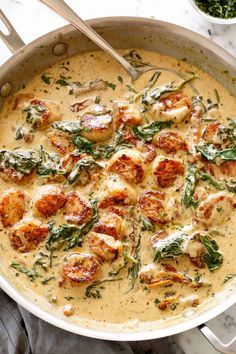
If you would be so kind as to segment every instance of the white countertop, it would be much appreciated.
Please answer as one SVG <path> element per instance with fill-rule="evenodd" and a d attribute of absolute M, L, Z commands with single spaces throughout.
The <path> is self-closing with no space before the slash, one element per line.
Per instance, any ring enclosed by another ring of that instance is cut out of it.
<path fill-rule="evenodd" d="M 188 0 L 121 0 L 117 1 L 107 0 L 67 0 L 68 4 L 72 6 L 77 13 L 84 19 L 109 16 L 129 16 L 152 17 L 174 23 L 191 29 L 202 34 L 221 45 L 226 49 L 236 55 L 236 25 L 228 26 L 215 25 L 208 22 L 199 15 L 192 7 Z M 0 0 L 0 7 L 5 13 L 16 29 L 24 41 L 27 43 L 43 34 L 44 34 L 67 23 L 36 0 Z M 196 328 L 182 334 L 171 337 L 167 340 L 171 345 L 171 353 L 177 354 L 185 352 L 185 354 L 214 354 L 219 353 L 213 349 Z M 221 339 L 228 341 L 236 334 L 236 305 L 219 317 L 209 322 L 210 326 Z M 9 51 L 0 40 L 0 64 L 4 62 L 10 55 Z M 150 345 L 154 353 L 158 353 L 154 351 L 156 346 Z M 162 340 L 161 348 L 164 345 Z"/>

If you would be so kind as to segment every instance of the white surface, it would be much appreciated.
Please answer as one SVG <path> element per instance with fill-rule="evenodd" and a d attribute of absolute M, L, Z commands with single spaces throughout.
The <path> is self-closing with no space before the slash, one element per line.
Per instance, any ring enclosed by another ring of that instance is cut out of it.
<path fill-rule="evenodd" d="M 189 28 L 204 35 L 218 43 L 236 55 L 236 25 L 228 26 L 221 26 L 212 24 L 208 22 L 195 11 L 188 0 L 121 0 L 117 1 L 107 0 L 66 0 L 83 19 L 108 16 L 133 16 L 152 17 L 181 25 Z M 0 7 L 14 25 L 23 40 L 27 43 L 41 35 L 61 26 L 67 23 L 36 0 L 0 0 Z M 169 339 L 178 343 L 187 354 L 214 354 L 218 353 L 213 349 L 198 331 L 199 330 L 195 329 L 176 336 Z M 223 315 L 214 320 L 210 321 L 210 327 L 224 340 L 229 341 L 236 333 L 236 305 Z M 11 54 L 1 41 L 0 44 L 0 64 L 4 62 Z M 0 22 L 0 30 L 2 26 Z"/>

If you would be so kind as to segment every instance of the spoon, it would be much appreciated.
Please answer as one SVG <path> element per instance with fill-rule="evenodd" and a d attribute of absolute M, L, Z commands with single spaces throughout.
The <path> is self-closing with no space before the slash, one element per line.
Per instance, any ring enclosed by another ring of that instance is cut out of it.
<path fill-rule="evenodd" d="M 154 69 L 154 67 L 143 67 L 135 68 L 126 60 L 112 47 L 96 32 L 83 20 L 62 0 L 38 0 L 46 5 L 78 29 L 95 43 L 124 67 L 124 68 L 128 73 L 131 77 L 133 81 L 137 80 L 142 74 L 146 72 Z"/>

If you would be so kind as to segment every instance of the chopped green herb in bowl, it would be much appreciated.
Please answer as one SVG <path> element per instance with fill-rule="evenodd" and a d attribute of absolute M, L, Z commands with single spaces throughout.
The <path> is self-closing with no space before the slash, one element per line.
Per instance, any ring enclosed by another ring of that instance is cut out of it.
<path fill-rule="evenodd" d="M 195 9 L 209 21 L 214 23 L 221 24 L 235 24 L 236 22 L 236 0 L 191 0 L 191 2 Z"/>

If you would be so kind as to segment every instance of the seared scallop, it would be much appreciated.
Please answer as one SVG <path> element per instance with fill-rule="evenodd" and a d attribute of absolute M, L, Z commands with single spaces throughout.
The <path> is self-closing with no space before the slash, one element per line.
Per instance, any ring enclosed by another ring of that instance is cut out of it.
<path fill-rule="evenodd" d="M 161 132 L 154 138 L 153 143 L 159 148 L 163 150 L 167 153 L 175 153 L 180 150 L 184 151 L 188 151 L 188 148 L 187 143 L 184 137 L 177 131 L 173 131 L 169 130 L 170 131 L 163 131 Z"/>
<path fill-rule="evenodd" d="M 166 121 L 172 121 L 175 123 L 179 123 L 189 117 L 191 110 L 192 107 L 191 100 L 181 92 L 177 92 L 179 93 L 173 93 L 166 96 L 162 98 L 156 103 L 152 106 L 150 113 L 153 117 L 155 120 Z"/>
<path fill-rule="evenodd" d="M 101 198 L 100 205 L 101 208 L 105 208 L 109 206 L 118 205 L 134 205 L 137 201 L 137 195 L 135 189 L 123 179 L 120 176 L 116 175 L 109 175 L 108 179 L 105 181 L 104 186 L 105 184 L 105 189 L 103 193 Z"/>
<path fill-rule="evenodd" d="M 117 126 L 121 124 L 135 125 L 139 125 L 141 124 L 143 119 L 140 112 L 138 105 L 134 103 L 124 102 L 114 102 L 113 109 L 113 117 L 115 125 Z"/>
<path fill-rule="evenodd" d="M 89 221 L 93 215 L 93 213 L 91 205 L 77 194 L 76 192 L 71 192 L 67 194 L 66 198 L 66 202 L 64 216 L 65 220 L 70 223 L 79 224 L 83 224 Z"/>
<path fill-rule="evenodd" d="M 84 113 L 80 121 L 82 130 L 81 133 L 84 137 L 92 141 L 97 142 L 103 141 L 106 140 L 111 137 L 112 134 L 114 129 L 113 124 L 113 120 L 111 114 L 101 106 L 97 105 L 89 112 Z"/>
<path fill-rule="evenodd" d="M 68 137 L 62 134 L 52 131 L 53 132 L 49 132 L 48 137 L 53 147 L 62 155 L 68 154 L 72 152 L 75 148 L 75 146 L 73 145 Z"/>
<path fill-rule="evenodd" d="M 48 226 L 43 224 L 37 220 L 31 219 L 23 219 L 13 227 L 10 232 L 10 241 L 13 248 L 22 253 L 29 252 L 37 248 L 38 245 L 45 239 L 48 234 Z"/>
<path fill-rule="evenodd" d="M 94 226 L 93 230 L 98 233 L 105 234 L 113 237 L 117 240 L 121 240 L 124 236 L 125 232 L 125 222 L 122 217 L 112 212 L 106 212 Z"/>
<path fill-rule="evenodd" d="M 91 232 L 88 237 L 89 245 L 91 250 L 101 261 L 106 262 L 111 262 L 118 258 L 118 257 L 122 250 L 122 243 L 119 241 L 114 239 L 114 237 L 107 235 L 95 232 Z"/>
<path fill-rule="evenodd" d="M 72 283 L 72 285 L 83 283 L 90 282 L 95 278 L 101 268 L 97 259 L 94 255 L 82 253 L 71 253 L 66 256 L 63 263 L 63 275 L 64 279 Z"/>
<path fill-rule="evenodd" d="M 145 191 L 139 196 L 138 201 L 141 208 L 144 213 L 151 221 L 163 224 L 168 223 L 169 219 L 164 202 L 165 197 L 164 193 L 156 191 Z"/>
<path fill-rule="evenodd" d="M 203 132 L 202 137 L 207 143 L 218 144 L 222 144 L 227 141 L 228 138 L 226 130 L 224 126 L 219 122 L 213 122 L 215 123 L 208 124 L 206 128 L 205 128 Z"/>
<path fill-rule="evenodd" d="M 66 197 L 64 193 L 59 186 L 51 185 L 44 185 L 46 186 L 39 187 L 35 194 L 34 199 L 34 215 L 37 216 L 41 216 L 48 217 L 54 215 L 57 211 L 63 207 L 66 201 Z"/>
<path fill-rule="evenodd" d="M 24 214 L 26 206 L 26 196 L 25 192 L 18 190 L 12 188 L 12 189 L 7 190 L 3 195 L 0 200 L 0 218 L 4 227 L 9 227 L 13 225 L 17 222 L 21 220 Z"/>
<path fill-rule="evenodd" d="M 26 122 L 30 124 L 34 129 L 42 130 L 46 128 L 51 125 L 54 121 L 56 121 L 60 120 L 62 116 L 58 104 L 52 101 L 37 99 L 31 99 L 33 100 L 25 101 L 23 105 L 22 103 L 23 112 L 26 116 Z"/>
<path fill-rule="evenodd" d="M 159 186 L 163 188 L 169 187 L 172 186 L 175 181 L 179 176 L 183 176 L 185 169 L 183 163 L 175 159 L 163 158 L 158 158 L 154 161 L 153 166 L 153 172 Z"/>
<path fill-rule="evenodd" d="M 195 218 L 196 216 L 196 221 L 207 227 L 218 225 L 230 219 L 232 211 L 234 207 L 232 197 L 228 194 L 224 192 L 218 192 L 220 193 L 213 194 L 209 196 L 202 202 L 200 204 L 196 211 Z"/>
<path fill-rule="evenodd" d="M 144 179 L 144 168 L 142 155 L 136 150 L 134 149 L 123 149 L 114 154 L 109 161 L 107 166 L 108 170 L 116 173 L 122 176 L 126 180 L 130 183 L 138 184 L 139 183 Z"/>

